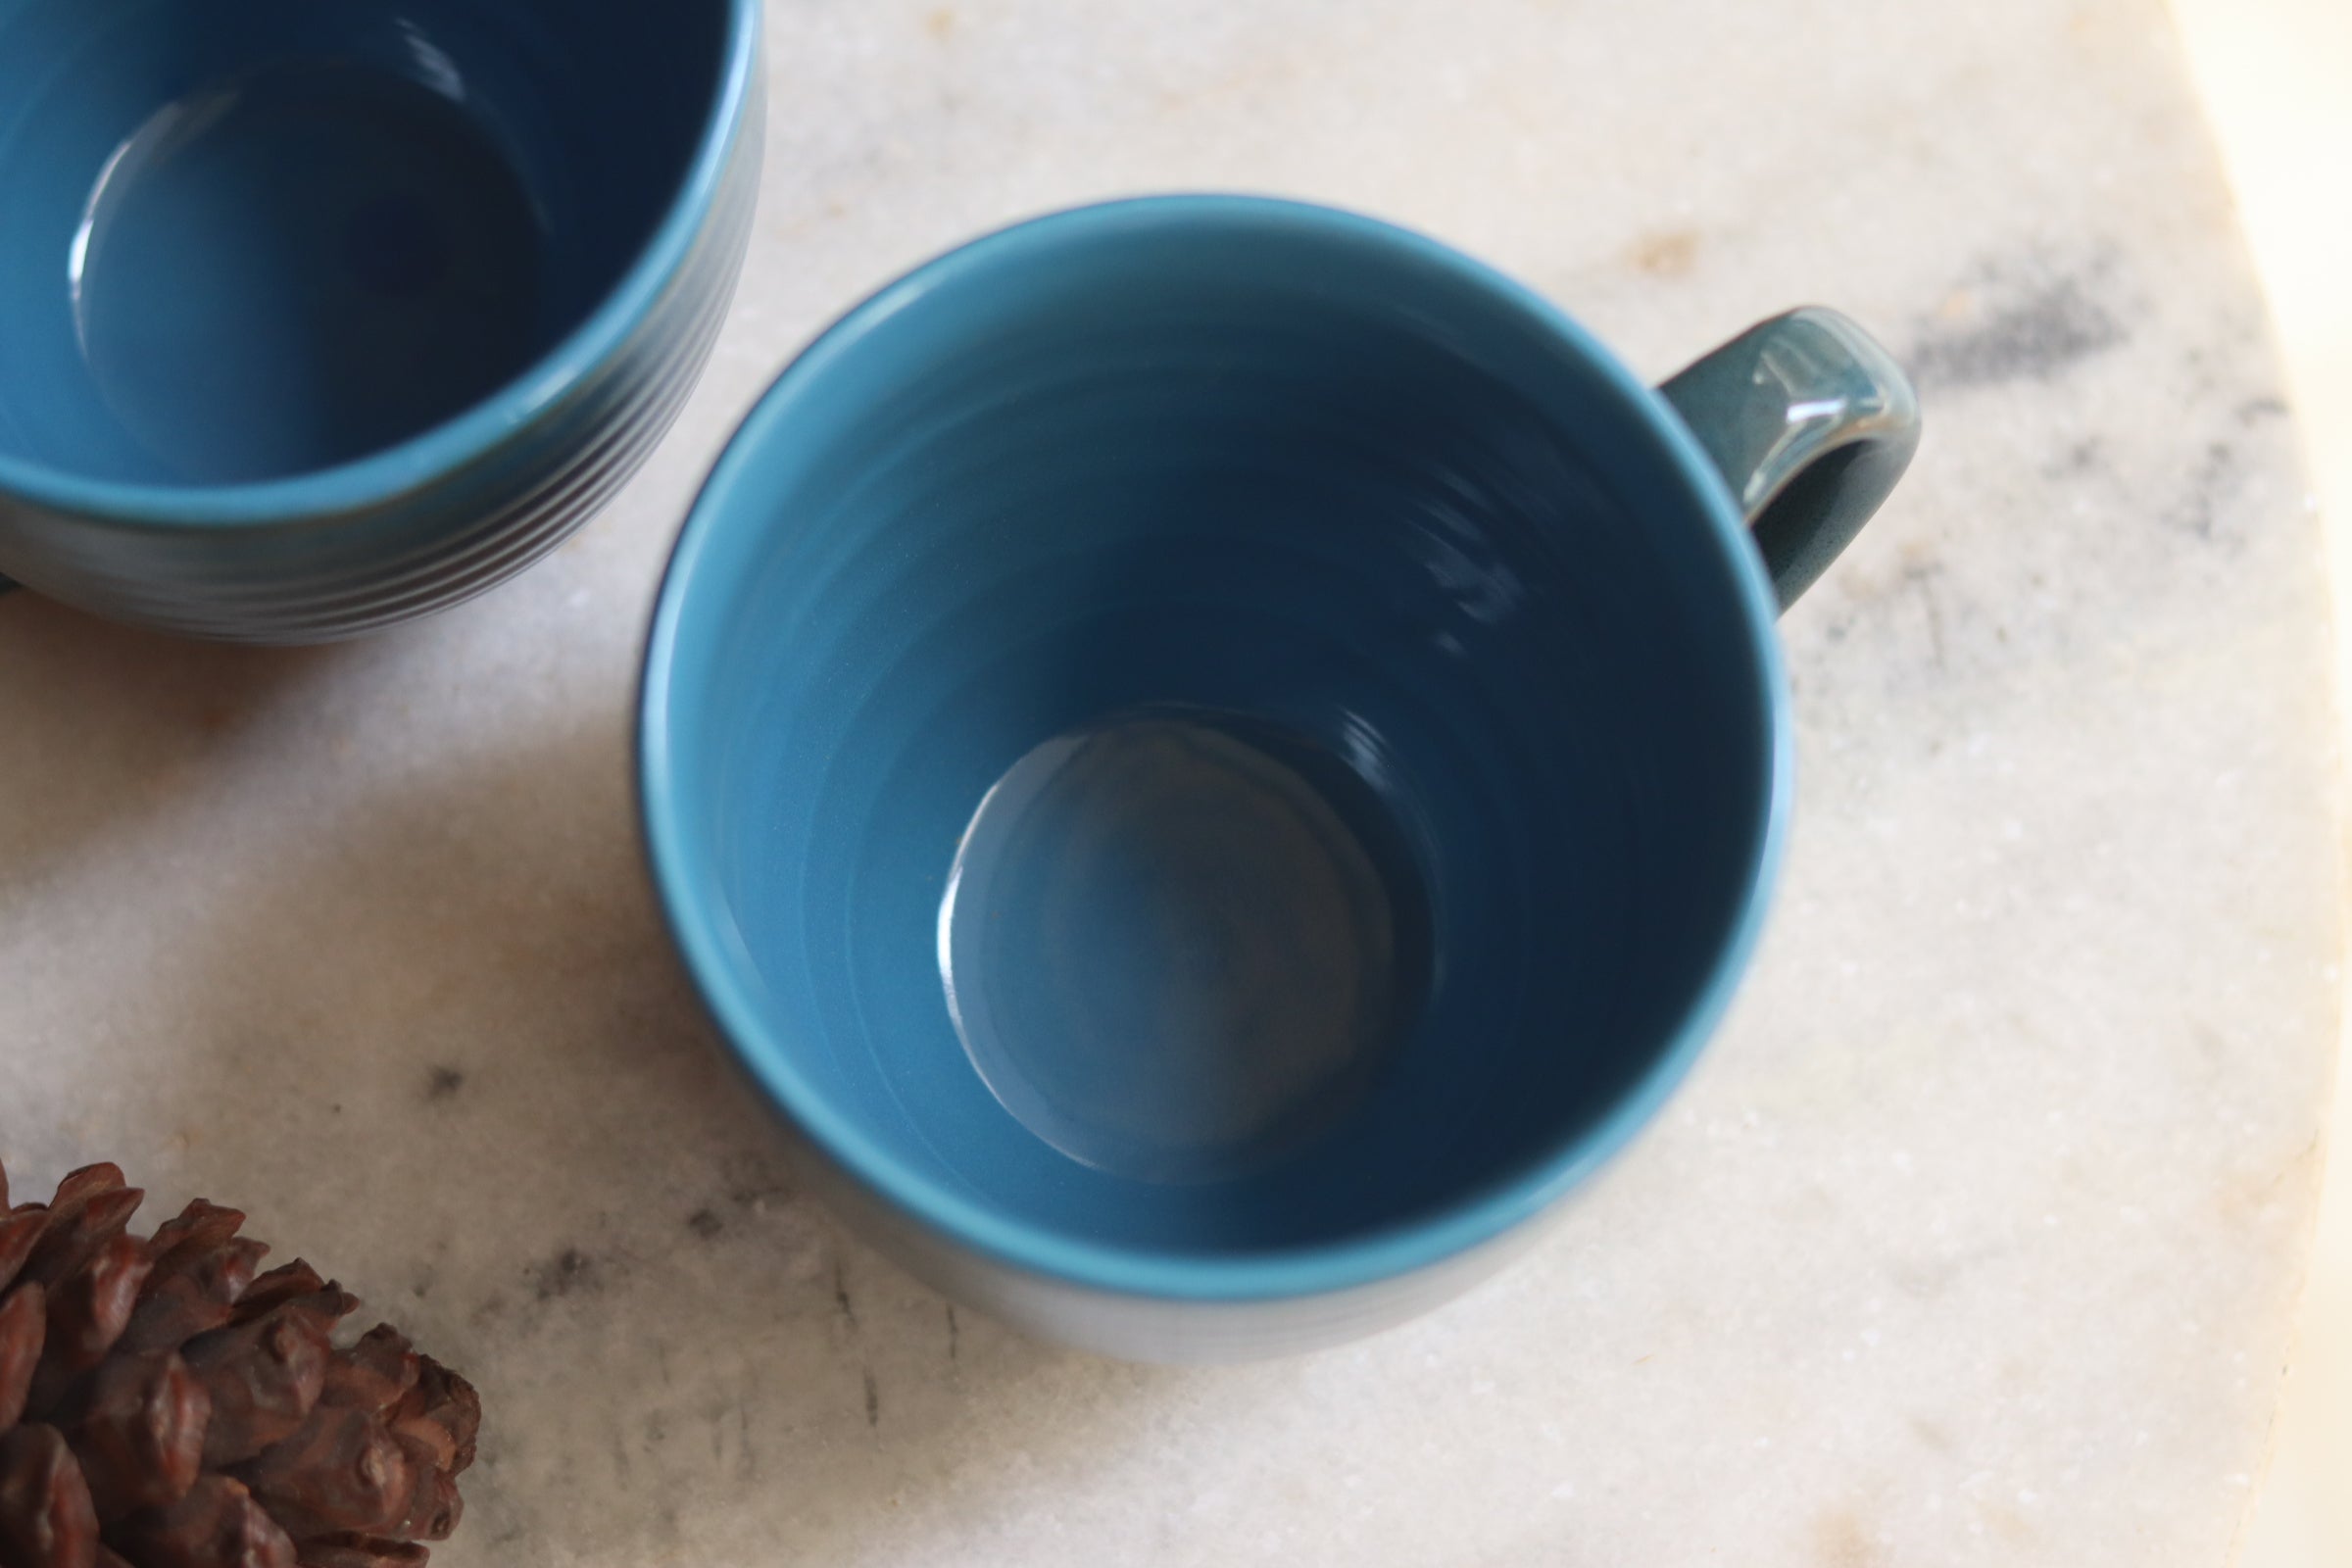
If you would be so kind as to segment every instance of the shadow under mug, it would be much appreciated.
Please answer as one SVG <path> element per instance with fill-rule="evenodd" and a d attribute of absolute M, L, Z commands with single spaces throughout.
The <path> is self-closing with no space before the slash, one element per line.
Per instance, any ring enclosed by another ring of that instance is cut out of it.
<path fill-rule="evenodd" d="M 270 643 L 340 638 L 437 610 L 494 586 L 554 548 L 617 490 L 669 427 L 710 350 L 748 245 L 762 144 L 760 0 L 625 5 L 604 0 L 0 0 L 0 575 L 107 616 L 200 636 Z"/>
<path fill-rule="evenodd" d="M 651 865 L 673 934 L 736 1059 L 783 1115 L 808 1175 L 873 1242 L 938 1288 L 1027 1330 L 1122 1356 L 1220 1360 L 1327 1345 L 1406 1317 L 1479 1279 L 1656 1109 L 1716 1024 L 1753 945 L 1788 808 L 1789 735 L 1772 622 L 1884 500 L 1917 444 L 1917 407 L 1899 370 L 1844 318 L 1805 309 L 1751 329 L 1653 393 L 1555 308 L 1435 241 L 1355 216 L 1271 199 L 1171 196 L 1085 208 L 1015 226 L 934 261 L 857 307 L 786 369 L 723 455 L 684 528 L 653 622 L 641 715 L 641 795 Z"/>

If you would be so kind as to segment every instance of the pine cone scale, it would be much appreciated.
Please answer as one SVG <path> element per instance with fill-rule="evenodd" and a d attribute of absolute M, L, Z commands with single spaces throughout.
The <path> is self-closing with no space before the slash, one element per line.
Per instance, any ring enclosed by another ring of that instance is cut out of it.
<path fill-rule="evenodd" d="M 6 1290 L 18 1277 L 48 1226 L 49 1216 L 44 1208 L 31 1207 L 0 1215 L 0 1290 Z"/>
<path fill-rule="evenodd" d="M 173 1351 L 109 1360 L 90 1380 L 82 1403 L 61 1425 L 80 1460 L 99 1519 L 106 1523 L 141 1509 L 167 1507 L 182 1498 L 200 1473 L 204 1435 L 211 1415 L 210 1396 Z"/>
<path fill-rule="evenodd" d="M 45 1231 L 18 1277 L 53 1288 L 79 1270 L 94 1251 L 121 1235 L 144 1196 L 141 1190 L 117 1186 L 90 1193 L 69 1205 L 63 1199 L 51 1205 Z"/>
<path fill-rule="evenodd" d="M 110 1542 L 138 1568 L 295 1568 L 294 1542 L 257 1499 L 233 1478 L 209 1474 L 196 1483 L 185 1497 L 169 1508 L 136 1515 Z"/>
<path fill-rule="evenodd" d="M 93 1568 L 98 1543 L 98 1524 L 83 1476 L 61 1433 L 44 1425 L 22 1425 L 0 1438 L 0 1556 L 18 1568 Z"/>
<path fill-rule="evenodd" d="M 18 1288 L 0 1302 L 0 1432 L 5 1432 L 22 1418 L 46 1337 L 46 1292 L 36 1284 Z"/>
<path fill-rule="evenodd" d="M 274 1446 L 239 1471 L 240 1478 L 298 1535 L 309 1536 L 347 1532 L 374 1535 L 399 1534 L 416 1493 L 416 1482 L 408 1455 L 375 1415 L 360 1408 L 320 1405 L 298 1434 Z"/>
<path fill-rule="evenodd" d="M 298 1545 L 299 1568 L 419 1568 L 427 1561 L 427 1549 L 421 1545 L 349 1534 L 309 1539 Z"/>
<path fill-rule="evenodd" d="M 454 1475 L 441 1467 L 432 1448 L 397 1432 L 391 1435 L 408 1460 L 413 1480 L 411 1497 L 392 1533 L 418 1542 L 447 1540 L 462 1519 L 463 1503 Z"/>
<path fill-rule="evenodd" d="M 160 1271 L 169 1274 L 183 1256 L 216 1250 L 235 1237 L 246 1217 L 241 1211 L 213 1204 L 204 1199 L 192 1200 L 179 1214 L 159 1226 L 148 1244 Z"/>
<path fill-rule="evenodd" d="M 333 1289 L 303 1259 L 298 1258 L 257 1277 L 240 1298 L 233 1321 L 245 1323 L 290 1302 L 312 1298 Z M 336 1310 L 327 1302 L 319 1302 L 317 1308 L 331 1318 L 339 1317 L 349 1306 Z"/>
<path fill-rule="evenodd" d="M 141 1243 L 118 1232 L 92 1250 L 81 1267 L 48 1292 L 45 1343 L 26 1407 L 40 1416 L 50 1412 L 74 1380 L 98 1364 L 125 1329 L 151 1265 Z"/>
<path fill-rule="evenodd" d="M 209 1468 L 221 1468 L 247 1460 L 299 1430 L 318 1400 L 331 1352 L 325 1328 L 315 1315 L 288 1305 L 266 1317 L 196 1337 L 184 1347 L 181 1353 L 211 1396 L 213 1416 L 206 1440 L 204 1461 Z"/>
<path fill-rule="evenodd" d="M 118 1348 L 131 1354 L 179 1346 L 198 1335 L 228 1325 L 268 1248 L 263 1244 L 242 1239 L 226 1241 L 175 1268 L 169 1264 L 188 1257 L 188 1249 L 158 1263 Z"/>
<path fill-rule="evenodd" d="M 447 1451 L 441 1465 L 453 1476 L 464 1473 L 473 1462 L 481 1413 L 478 1396 L 469 1384 L 427 1355 L 417 1355 L 418 1379 L 392 1414 L 394 1431 L 416 1436 Z"/>

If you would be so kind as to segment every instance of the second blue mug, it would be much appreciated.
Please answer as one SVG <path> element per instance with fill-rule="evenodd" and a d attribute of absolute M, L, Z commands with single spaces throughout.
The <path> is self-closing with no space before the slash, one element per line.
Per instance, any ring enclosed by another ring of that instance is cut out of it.
<path fill-rule="evenodd" d="M 219 639 L 292 643 L 349 636 L 445 607 L 499 583 L 561 543 L 634 472 L 679 411 L 715 338 L 747 248 L 761 158 L 760 0 L 682 0 L 660 6 L 595 0 L 0 0 L 0 576 L 115 618 Z"/>
<path fill-rule="evenodd" d="M 686 525 L 658 607 L 644 681 L 640 773 L 650 860 L 673 933 L 735 1056 L 792 1129 L 808 1174 L 878 1245 L 943 1289 L 1027 1329 L 1119 1355 L 1182 1359 L 1256 1355 L 1325 1344 L 1397 1320 L 1479 1278 L 1656 1109 L 1712 1031 L 1754 943 L 1788 807 L 1789 728 L 1772 623 L 1887 494 L 1918 437 L 1912 393 L 1883 352 L 1841 317 L 1810 309 L 1763 323 L 1654 392 L 1543 299 L 1436 242 L 1360 217 L 1274 200 L 1189 196 L 1085 208 L 997 233 L 928 265 L 855 309 L 788 368 L 733 440 Z"/>

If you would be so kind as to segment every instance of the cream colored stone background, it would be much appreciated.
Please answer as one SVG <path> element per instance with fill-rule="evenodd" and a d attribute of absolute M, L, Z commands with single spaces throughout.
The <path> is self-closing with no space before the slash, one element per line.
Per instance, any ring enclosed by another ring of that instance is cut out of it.
<path fill-rule="evenodd" d="M 2352 5 L 2342 0 L 2174 0 L 2193 71 L 2225 155 L 2254 256 L 2276 315 L 2281 353 L 2328 532 L 2339 612 L 2352 602 Z M 2244 1568 L 2339 1568 L 2352 1563 L 2352 1152 L 2344 1144 L 2352 1123 L 2352 1075 L 2339 1064 L 2331 1117 L 2332 1143 L 2308 1291 L 2287 1384 L 2276 1456 L 2242 1559 Z M 2338 633 L 2338 693 L 2352 697 L 2352 639 Z"/>
<path fill-rule="evenodd" d="M 188 647 L 105 626 L 19 594 L 0 604 L 0 1155 L 27 1191 L 87 1159 L 118 1158 L 165 1208 L 199 1193 L 249 1208 L 257 1233 L 318 1261 L 482 1385 L 492 1420 L 444 1568 L 2214 1568 L 2230 1557 L 2264 1463 L 2309 1250 L 2341 985 L 2340 793 L 2324 557 L 2275 348 L 2218 157 L 2163 0 L 772 0 L 770 162 L 746 287 L 681 427 L 618 502 L 563 551 L 495 596 L 365 644 L 297 654 Z M 627 737 L 643 619 L 677 521 L 725 433 L 786 357 L 861 290 L 974 231 L 1073 200 L 1171 185 L 1263 189 L 1360 206 L 1434 231 L 1549 291 L 1654 377 L 1764 313 L 1812 297 L 1849 309 L 1919 371 L 1930 430 L 1911 480 L 1835 572 L 1784 620 L 1801 762 L 1790 858 L 1750 986 L 1687 1089 L 1521 1267 L 1426 1321 L 1329 1355 L 1209 1372 L 1131 1368 L 1037 1346 L 949 1306 L 839 1233 L 779 1167 L 771 1129 L 719 1064 L 653 913 L 634 846 Z"/>

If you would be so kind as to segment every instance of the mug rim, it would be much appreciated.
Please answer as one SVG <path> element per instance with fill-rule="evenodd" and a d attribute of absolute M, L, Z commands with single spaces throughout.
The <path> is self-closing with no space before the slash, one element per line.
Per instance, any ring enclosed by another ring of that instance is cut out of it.
<path fill-rule="evenodd" d="M 147 483 L 92 478 L 0 451 L 0 501 L 19 500 L 64 514 L 159 528 L 219 528 L 288 523 L 370 510 L 399 500 L 492 454 L 513 435 L 529 427 L 608 362 L 647 316 L 686 264 L 724 179 L 743 122 L 755 72 L 764 68 L 759 49 L 760 0 L 723 0 L 727 19 L 717 78 L 687 168 L 648 241 L 584 320 L 486 398 L 398 443 L 348 462 L 304 473 L 224 485 Z"/>
<path fill-rule="evenodd" d="M 1054 211 L 988 232 L 926 261 L 853 305 L 793 358 L 736 428 L 693 503 L 666 566 L 650 623 L 639 693 L 636 782 L 644 852 L 665 922 L 727 1051 L 767 1101 L 846 1178 L 945 1243 L 1023 1272 L 1118 1296 L 1207 1303 L 1258 1301 L 1326 1295 L 1413 1273 L 1495 1239 L 1544 1213 L 1627 1145 L 1686 1076 L 1725 1013 L 1757 944 L 1783 856 L 1792 789 L 1793 744 L 1777 632 L 1778 605 L 1744 521 L 1718 470 L 1670 406 L 1564 311 L 1506 274 L 1431 237 L 1369 216 L 1285 198 L 1234 193 L 1183 193 L 1123 198 Z M 1745 665 L 1766 728 L 1760 819 L 1736 911 L 1700 983 L 1637 1078 L 1593 1120 L 1549 1142 L 1538 1155 L 1421 1213 L 1359 1235 L 1251 1255 L 1189 1255 L 1069 1236 L 982 1202 L 910 1167 L 842 1115 L 779 1049 L 757 1004 L 720 893 L 689 853 L 668 737 L 683 611 L 711 539 L 759 511 L 742 504 L 759 493 L 748 473 L 756 453 L 789 434 L 795 406 L 885 320 L 958 275 L 1001 268 L 1106 230 L 1204 224 L 1271 227 L 1398 251 L 1502 302 L 1592 368 L 1658 437 L 1707 529 L 1729 562 L 1749 656 Z"/>

